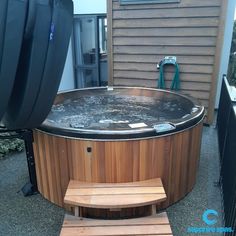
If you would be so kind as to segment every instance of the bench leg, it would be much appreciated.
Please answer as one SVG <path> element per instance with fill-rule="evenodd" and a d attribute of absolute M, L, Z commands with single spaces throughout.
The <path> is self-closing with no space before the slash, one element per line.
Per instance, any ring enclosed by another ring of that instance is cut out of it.
<path fill-rule="evenodd" d="M 154 215 L 152 216 L 156 215 L 156 205 L 151 205 L 151 215 Z"/>
<path fill-rule="evenodd" d="M 77 206 L 76 206 L 74 210 L 74 215 L 77 217 L 82 217 L 82 211 L 81 207 Z"/>

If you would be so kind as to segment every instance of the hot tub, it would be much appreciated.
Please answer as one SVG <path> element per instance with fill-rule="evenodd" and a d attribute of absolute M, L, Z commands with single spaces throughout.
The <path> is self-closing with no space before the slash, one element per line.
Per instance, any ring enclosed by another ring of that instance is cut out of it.
<path fill-rule="evenodd" d="M 157 208 L 165 208 L 178 201 L 191 191 L 195 183 L 200 151 L 202 127 L 204 116 L 204 107 L 194 100 L 179 94 L 156 89 L 120 87 L 106 87 L 75 90 L 58 94 L 53 107 L 46 120 L 34 133 L 34 148 L 38 186 L 41 194 L 50 201 L 64 208 L 63 198 L 70 179 L 91 182 L 113 183 L 138 181 L 161 177 L 168 199 Z M 124 216 L 141 215 L 145 212 L 145 207 L 141 209 L 134 209 L 119 213 Z M 83 210 L 90 216 L 103 216 L 111 213 L 101 211 Z"/>

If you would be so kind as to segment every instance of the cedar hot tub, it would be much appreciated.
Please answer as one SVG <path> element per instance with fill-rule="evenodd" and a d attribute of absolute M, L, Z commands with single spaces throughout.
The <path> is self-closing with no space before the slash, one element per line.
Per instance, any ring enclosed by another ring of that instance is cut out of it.
<path fill-rule="evenodd" d="M 69 180 L 71 179 L 89 182 L 112 183 L 140 181 L 160 177 L 163 183 L 168 199 L 157 208 L 165 208 L 181 199 L 192 190 L 195 183 L 199 160 L 202 128 L 204 113 L 204 107 L 194 100 L 185 96 L 175 93 L 156 89 L 119 87 L 106 87 L 75 90 L 58 94 L 53 107 L 45 122 L 34 132 L 34 148 L 38 186 L 41 194 L 50 201 L 64 208 L 63 199 Z M 124 216 L 133 215 L 142 215 L 146 208 L 142 208 L 120 213 Z M 98 210 L 84 210 L 88 215 L 97 217 L 109 214 Z"/>

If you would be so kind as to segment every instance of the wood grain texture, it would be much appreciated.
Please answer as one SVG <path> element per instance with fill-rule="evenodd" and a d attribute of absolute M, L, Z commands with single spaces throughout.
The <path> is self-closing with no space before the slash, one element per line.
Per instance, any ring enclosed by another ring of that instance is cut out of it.
<path fill-rule="evenodd" d="M 202 29 L 198 28 L 194 30 L 190 28 L 178 27 L 180 28 L 171 28 L 171 30 L 168 28 L 159 28 L 155 27 L 151 28 L 143 28 L 142 31 L 142 35 L 140 35 L 140 30 L 136 28 L 126 27 L 128 28 L 115 28 L 113 34 L 114 37 L 165 37 L 184 37 L 188 38 L 197 37 L 213 37 L 217 36 L 217 27 L 212 27 L 204 28 Z"/>
<path fill-rule="evenodd" d="M 123 46 L 121 45 L 128 46 L 136 46 L 134 45 L 141 46 L 167 46 L 165 45 L 174 46 L 208 46 L 210 47 L 215 46 L 216 42 L 216 38 L 211 36 L 212 37 L 185 37 L 173 37 L 175 36 L 169 37 L 165 37 L 145 36 L 138 36 L 134 37 L 126 36 L 113 36 L 113 45 L 116 46 Z"/>
<path fill-rule="evenodd" d="M 70 179 L 81 181 L 99 183 L 119 183 L 141 181 L 156 178 L 161 178 L 164 186 L 167 197 L 166 201 L 158 206 L 159 210 L 165 208 L 178 201 L 191 191 L 195 183 L 198 166 L 201 140 L 202 122 L 195 126 L 184 131 L 175 134 L 149 139 L 122 141 L 101 141 L 75 140 L 69 138 L 57 137 L 35 130 L 34 133 L 34 148 L 38 183 L 40 193 L 48 200 L 60 206 L 64 206 L 63 200 Z M 151 209 L 140 208 L 139 210 L 132 210 L 132 214 L 139 215 L 144 214 Z M 110 213 L 95 212 L 90 211 L 89 216 L 105 216 Z M 126 216 L 127 211 L 120 213 L 120 216 Z M 91 148 L 93 152 L 87 153 L 87 147 Z"/>
<path fill-rule="evenodd" d="M 158 19 L 151 19 L 153 18 L 147 19 L 134 19 L 130 18 L 128 21 L 124 19 L 118 19 L 114 20 L 113 25 L 114 28 L 136 28 L 140 29 L 147 28 L 153 28 L 154 25 L 157 28 L 165 28 L 170 29 L 178 27 L 193 27 L 193 31 L 195 28 L 208 27 L 218 27 L 219 22 L 219 18 L 218 17 L 214 17 L 208 18 L 210 17 L 202 18 L 179 18 L 177 21 L 176 18 L 173 18 L 169 17 L 171 18 L 166 18 L 165 20 L 157 18 Z"/>
<path fill-rule="evenodd" d="M 161 181 L 158 177 L 154 179 L 139 182 L 119 183 L 89 183 L 72 180 L 70 181 L 64 198 L 64 202 L 71 205 L 76 206 L 91 208 L 105 209 L 128 208 L 135 207 L 146 206 L 159 203 L 166 200 L 166 195 Z"/>
<path fill-rule="evenodd" d="M 126 10 L 135 9 L 146 9 L 155 8 L 159 9 L 166 8 L 186 8 L 191 7 L 189 8 L 200 7 L 216 7 L 221 5 L 221 0 L 213 0 L 215 1 L 209 0 L 201 0 L 203 1 L 195 0 L 181 0 L 181 1 L 176 3 L 158 4 L 147 4 L 129 5 L 122 5 L 122 9 L 128 9 Z M 119 0 L 113 0 L 113 9 L 116 10 L 116 9 L 119 10 L 120 9 L 120 5 Z"/>
<path fill-rule="evenodd" d="M 154 72 L 156 76 L 155 78 L 158 76 L 156 72 L 156 63 L 152 62 L 153 63 L 145 63 L 141 64 L 137 62 L 120 62 L 115 64 L 114 70 L 128 71 L 131 69 L 135 71 L 146 72 Z M 205 81 L 210 82 L 205 79 L 199 76 L 204 75 L 211 74 L 212 72 L 212 66 L 210 65 L 186 65 L 179 63 L 180 68 L 182 68 L 181 72 L 182 74 L 183 75 L 187 73 L 191 73 L 192 74 L 191 79 L 192 80 L 194 81 L 194 75 L 196 79 L 198 77 L 200 77 L 201 81 Z M 176 69 L 172 67 L 167 65 L 165 69 L 165 73 L 173 73 L 169 76 L 172 80 L 174 69 Z M 182 75 L 182 80 L 187 79 L 189 79 L 190 75 L 189 76 L 188 78 L 184 78 Z"/>
<path fill-rule="evenodd" d="M 78 218 L 73 216 L 67 215 L 65 216 L 60 236 L 87 235 L 87 236 L 92 235 L 96 236 L 101 235 L 110 235 L 108 236 L 115 235 L 164 235 L 171 236 L 172 232 L 167 215 L 164 211 L 163 213 L 149 217 L 133 219 L 117 220 L 94 220 L 82 218 Z"/>
<path fill-rule="evenodd" d="M 109 43 L 112 50 L 112 57 L 109 63 L 113 66 L 110 74 L 111 82 L 115 85 L 131 85 L 149 87 L 157 87 L 157 81 L 159 77 L 159 73 L 156 69 L 156 64 L 160 62 L 165 56 L 176 56 L 180 66 L 181 91 L 194 97 L 199 98 L 195 91 L 204 91 L 204 99 L 199 100 L 208 107 L 208 114 L 206 122 L 210 124 L 213 120 L 215 94 L 219 70 L 219 66 L 223 37 L 227 5 L 228 0 L 205 1 L 191 0 L 182 0 L 177 3 L 170 3 L 162 4 L 158 3 L 148 4 L 143 4 L 121 5 L 118 0 L 108 1 L 109 19 L 113 23 L 109 25 L 111 34 Z M 170 78 L 173 73 L 165 75 Z"/>
<path fill-rule="evenodd" d="M 146 61 L 143 63 L 149 63 L 154 64 L 152 63 L 157 62 L 161 61 L 162 58 L 163 60 L 163 55 L 159 54 L 152 55 L 150 54 L 144 55 L 146 54 L 137 55 L 134 57 L 133 55 L 121 54 L 117 54 L 115 55 L 114 56 L 114 61 L 117 62 L 123 63 L 127 62 L 130 63 L 135 62 L 140 64 L 141 65 L 142 65 L 141 62 Z M 214 63 L 214 59 L 212 56 L 194 55 L 189 56 L 185 55 L 178 55 L 178 60 L 179 64 L 190 65 L 196 65 L 194 66 L 203 65 L 208 65 L 212 66 Z"/>
<path fill-rule="evenodd" d="M 216 17 L 220 15 L 220 7 L 207 7 L 201 8 L 203 7 L 187 8 L 172 8 L 170 9 L 166 8 L 159 9 L 155 8 L 147 9 L 142 9 L 142 8 L 138 10 L 137 9 L 123 10 L 122 7 L 118 10 L 113 11 L 113 19 L 126 19 L 133 18 L 142 19 L 157 18 L 161 19 L 170 18 L 183 18 L 183 16 L 187 18 L 190 17 L 190 18 L 195 17 Z"/>
<path fill-rule="evenodd" d="M 126 74 L 126 79 L 136 79 L 151 80 L 155 80 L 155 81 L 157 84 L 157 80 L 155 79 L 159 78 L 159 76 L 155 71 L 151 70 L 146 72 L 147 71 L 137 71 L 137 70 L 132 72 L 124 70 L 114 70 L 114 75 L 122 79 Z M 206 85 L 202 90 L 206 90 L 211 78 L 211 76 L 210 74 L 198 73 L 180 73 L 181 78 L 182 76 L 182 81 L 181 85 L 187 82 L 193 82 L 206 83 Z M 172 81 L 173 77 L 173 73 L 167 71 L 165 74 L 165 80 L 168 81 Z"/>

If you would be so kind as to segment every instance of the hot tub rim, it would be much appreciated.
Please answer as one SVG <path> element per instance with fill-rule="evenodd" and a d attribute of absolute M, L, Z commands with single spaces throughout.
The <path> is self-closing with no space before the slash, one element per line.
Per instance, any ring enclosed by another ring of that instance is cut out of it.
<path fill-rule="evenodd" d="M 150 136 L 150 135 L 139 137 L 127 137 L 125 138 L 120 136 L 116 138 L 99 138 L 85 137 L 71 136 L 60 134 L 54 133 L 38 128 L 34 129 L 35 131 L 52 136 L 58 137 L 61 138 L 77 140 L 89 141 L 93 141 L 100 142 L 98 141 L 104 142 L 108 142 L 132 141 L 147 140 L 151 139 L 160 138 L 168 136 L 171 136 L 179 133 L 184 132 L 197 126 L 201 123 L 202 123 L 205 117 L 205 110 L 202 118 L 196 123 L 188 127 L 186 127 L 182 129 L 176 130 L 173 132 L 167 132 L 160 134 L 155 133 L 155 135 Z"/>
<path fill-rule="evenodd" d="M 129 140 L 134 139 L 138 140 L 143 139 L 160 137 L 161 136 L 165 136 L 169 134 L 173 134 L 190 128 L 194 126 L 203 120 L 205 116 L 205 110 L 204 106 L 200 105 L 200 102 L 196 99 L 192 97 L 167 90 L 157 89 L 153 88 L 139 87 L 116 86 L 112 87 L 108 86 L 106 87 L 94 87 L 63 91 L 57 94 L 66 94 L 71 92 L 84 91 L 94 91 L 98 90 L 100 91 L 104 90 L 125 89 L 133 89 L 153 91 L 159 91 L 165 93 L 173 94 L 176 96 L 182 97 L 190 101 L 194 106 L 198 108 L 197 114 L 193 113 L 184 118 L 180 119 L 175 119 L 169 120 L 162 122 L 157 122 L 157 124 L 172 124 L 175 128 L 172 130 L 161 132 L 157 131 L 152 127 L 134 129 L 126 130 L 103 130 L 87 129 L 83 129 L 68 127 L 62 127 L 54 126 L 46 120 L 44 122 L 40 127 L 36 128 L 38 131 L 56 136 L 69 138 L 73 139 L 109 141 L 114 140 Z"/>

